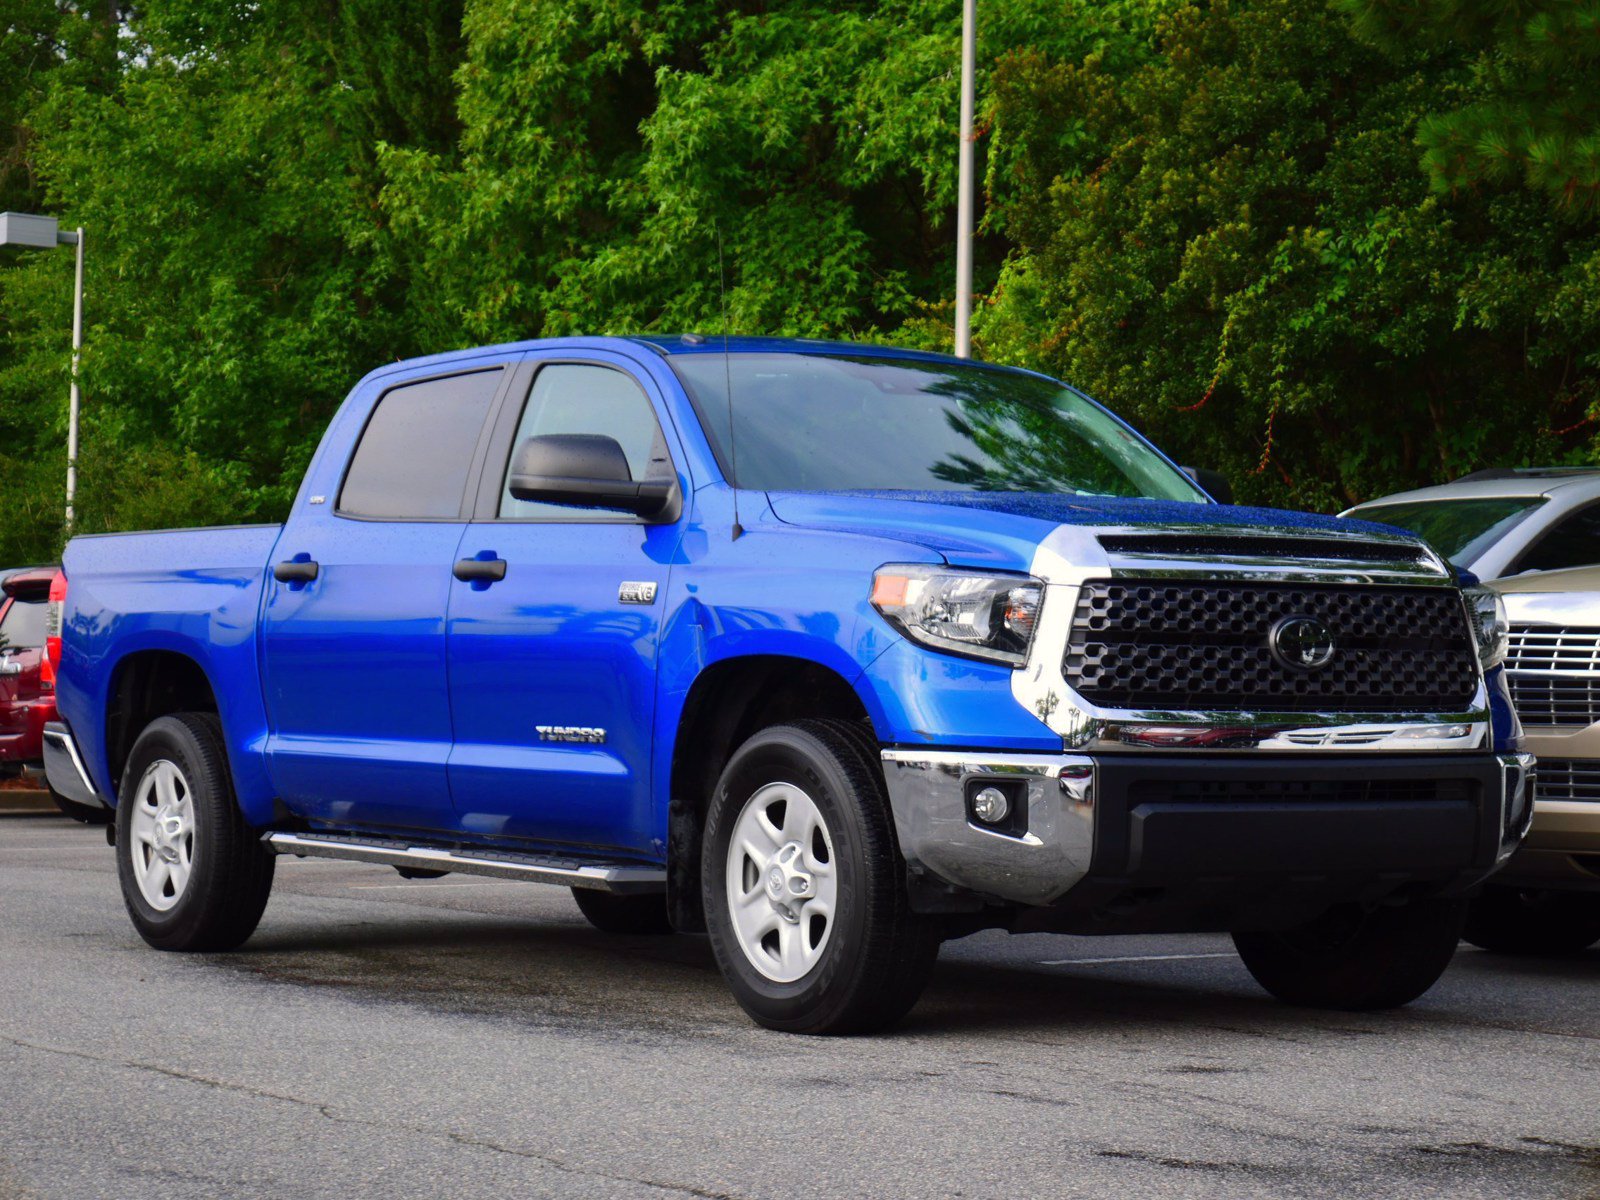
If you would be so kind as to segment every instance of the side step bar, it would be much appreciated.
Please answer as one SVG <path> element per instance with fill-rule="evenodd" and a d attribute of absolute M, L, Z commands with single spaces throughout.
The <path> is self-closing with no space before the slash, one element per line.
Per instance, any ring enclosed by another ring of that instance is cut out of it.
<path fill-rule="evenodd" d="M 328 834 L 279 832 L 265 834 L 262 841 L 277 854 L 325 858 L 505 878 L 618 893 L 645 893 L 665 890 L 667 872 L 661 868 L 627 864 L 587 863 L 582 861 L 503 851 L 481 851 L 464 847 L 448 848 L 396 840 Z"/>

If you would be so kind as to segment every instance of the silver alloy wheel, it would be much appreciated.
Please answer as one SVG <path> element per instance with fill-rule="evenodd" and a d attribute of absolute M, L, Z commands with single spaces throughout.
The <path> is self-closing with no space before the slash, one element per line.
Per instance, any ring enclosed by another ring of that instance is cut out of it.
<path fill-rule="evenodd" d="M 159 911 L 169 910 L 183 897 L 192 869 L 195 833 L 194 808 L 190 788 L 181 770 L 171 760 L 160 759 L 148 766 L 135 791 L 128 849 L 138 886 L 146 902 Z"/>
<path fill-rule="evenodd" d="M 831 836 L 818 806 L 802 789 L 787 782 L 764 785 L 746 802 L 733 827 L 726 858 L 726 895 L 734 933 L 747 959 L 767 980 L 789 984 L 803 978 L 820 960 L 833 930 L 838 890 Z"/>

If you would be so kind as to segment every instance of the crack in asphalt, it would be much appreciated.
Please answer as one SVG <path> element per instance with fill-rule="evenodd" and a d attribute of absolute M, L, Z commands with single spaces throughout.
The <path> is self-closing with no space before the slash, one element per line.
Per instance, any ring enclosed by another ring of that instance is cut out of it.
<path fill-rule="evenodd" d="M 1270 1169 L 1259 1165 L 1243 1162 L 1199 1160 L 1154 1155 L 1139 1151 L 1107 1149 L 1096 1151 L 1097 1157 L 1131 1161 L 1174 1169 L 1211 1172 L 1262 1172 Z"/>
<path fill-rule="evenodd" d="M 538 1151 L 519 1148 L 453 1131 L 406 1123 L 375 1121 L 339 1113 L 333 1105 L 148 1062 L 94 1054 L 86 1051 L 29 1041 L 9 1034 L 0 1034 L 8 1043 L 21 1049 L 70 1057 L 102 1065 L 156 1074 L 211 1088 L 304 1107 L 333 1122 L 439 1138 L 464 1147 L 483 1150 L 536 1162 L 559 1172 L 617 1183 L 628 1183 L 707 1200 L 742 1200 L 737 1194 L 704 1189 L 693 1185 L 615 1173 L 583 1167 Z"/>

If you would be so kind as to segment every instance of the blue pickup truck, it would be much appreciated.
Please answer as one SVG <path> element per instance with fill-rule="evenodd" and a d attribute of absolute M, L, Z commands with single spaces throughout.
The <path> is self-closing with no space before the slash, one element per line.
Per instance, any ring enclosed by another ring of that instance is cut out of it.
<path fill-rule="evenodd" d="M 1222 505 L 1114 414 L 1070 387 L 1033 373 L 880 346 L 688 337 L 539 340 L 394 363 L 361 380 L 331 423 L 284 524 L 74 538 L 50 615 L 61 719 L 45 738 L 50 784 L 77 804 L 108 806 L 124 902 L 141 936 L 162 950 L 232 950 L 257 927 L 282 853 L 389 864 L 411 879 L 458 871 L 561 884 L 600 930 L 629 934 L 704 931 L 734 995 L 756 1021 L 779 1030 L 844 1033 L 888 1026 L 916 1003 L 943 940 L 985 929 L 1095 933 L 1228 930 L 1255 979 L 1287 1002 L 1359 1010 L 1406 1003 L 1432 985 L 1454 952 L 1467 894 L 1511 854 L 1527 825 L 1529 764 L 1506 695 L 1504 614 L 1415 537 L 1381 525 Z"/>

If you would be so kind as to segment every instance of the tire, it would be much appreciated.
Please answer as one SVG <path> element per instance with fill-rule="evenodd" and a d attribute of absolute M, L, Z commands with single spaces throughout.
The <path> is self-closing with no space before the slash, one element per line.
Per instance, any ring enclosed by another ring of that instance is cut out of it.
<path fill-rule="evenodd" d="M 123 776 L 117 813 L 116 857 L 124 901 L 136 929 L 150 946 L 164 950 L 207 952 L 232 950 L 244 942 L 257 927 L 271 891 L 275 859 L 239 812 L 227 763 L 220 723 L 212 713 L 182 713 L 159 718 L 144 729 L 132 749 Z"/>
<path fill-rule="evenodd" d="M 111 811 L 105 808 L 83 804 L 69 799 L 52 788 L 47 788 L 50 798 L 61 813 L 72 820 L 88 825 L 104 825 L 109 823 L 113 817 Z"/>
<path fill-rule="evenodd" d="M 763 729 L 738 748 L 723 773 L 710 802 L 703 842 L 702 889 L 709 936 L 718 965 L 740 1005 L 758 1023 L 774 1030 L 821 1035 L 864 1033 L 885 1028 L 905 1016 L 923 991 L 939 951 L 939 927 L 933 919 L 912 912 L 875 745 L 843 722 L 810 720 Z M 729 854 L 734 845 L 755 845 L 760 861 L 742 850 Z"/>
<path fill-rule="evenodd" d="M 1600 896 L 1594 893 L 1523 889 L 1491 884 L 1470 905 L 1463 938 L 1484 950 L 1503 954 L 1537 956 L 1559 956 L 1577 953 L 1600 940 Z"/>
<path fill-rule="evenodd" d="M 1259 984 L 1279 1000 L 1298 1006 L 1349 1011 L 1373 1011 L 1407 1004 L 1429 990 L 1448 966 L 1460 938 L 1466 904 L 1459 900 L 1417 900 L 1401 905 L 1367 909 L 1345 904 L 1306 924 L 1285 932 L 1235 932 L 1233 938 L 1242 961 Z"/>
<path fill-rule="evenodd" d="M 673 932 L 668 915 L 665 894 L 619 895 L 588 888 L 572 888 L 572 893 L 579 909 L 593 927 L 608 934 L 631 935 L 665 935 Z"/>

